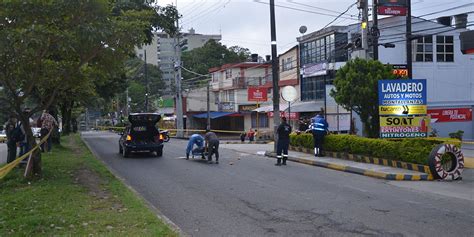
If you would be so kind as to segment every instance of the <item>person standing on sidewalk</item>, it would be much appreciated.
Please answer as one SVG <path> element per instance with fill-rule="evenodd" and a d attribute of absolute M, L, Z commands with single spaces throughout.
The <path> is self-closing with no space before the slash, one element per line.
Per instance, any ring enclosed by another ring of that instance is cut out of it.
<path fill-rule="evenodd" d="M 51 114 L 46 111 L 48 110 L 44 110 L 42 115 L 41 118 L 41 125 L 42 125 L 41 129 L 42 133 L 41 135 L 43 136 L 43 134 L 47 134 L 54 129 L 55 126 L 58 126 L 58 122 L 56 120 Z M 51 151 L 52 146 L 51 137 L 51 133 L 47 140 L 45 145 L 43 147 L 43 151 L 49 151 L 47 152 Z"/>
<path fill-rule="evenodd" d="M 323 146 L 324 138 L 327 132 L 328 126 L 328 124 L 320 111 L 312 120 L 313 120 L 311 126 L 310 124 L 310 128 L 312 131 L 314 143 L 314 153 L 316 157 L 319 156 L 321 157 L 323 152 Z"/>
<path fill-rule="evenodd" d="M 289 136 L 292 130 L 292 128 L 287 122 L 287 121 L 286 117 L 281 117 L 282 122 L 277 129 L 278 136 L 277 147 L 277 163 L 274 165 L 278 166 L 282 165 L 286 165 L 286 161 L 288 158 L 288 150 L 290 141 L 290 137 Z"/>
<path fill-rule="evenodd" d="M 17 142 L 13 137 L 14 130 L 17 128 L 18 124 L 17 125 L 18 122 L 16 116 L 12 113 L 9 118 L 9 119 L 5 125 L 6 134 L 7 138 L 7 150 L 8 148 L 7 155 L 7 163 L 9 163 L 15 160 L 16 159 L 17 151 Z"/>
<path fill-rule="evenodd" d="M 212 155 L 215 154 L 216 162 L 214 163 L 219 164 L 219 150 L 218 152 L 219 146 L 219 140 L 216 134 L 215 133 L 210 131 L 211 130 L 206 130 L 205 139 L 205 147 L 207 148 L 208 152 L 208 163 L 212 163 Z"/>

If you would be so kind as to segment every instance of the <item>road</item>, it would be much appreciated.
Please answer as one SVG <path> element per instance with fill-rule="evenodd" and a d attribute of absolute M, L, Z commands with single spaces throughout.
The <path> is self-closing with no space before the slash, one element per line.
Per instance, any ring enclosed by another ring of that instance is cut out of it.
<path fill-rule="evenodd" d="M 153 158 L 146 155 L 135 155 L 131 158 L 124 159 L 118 154 L 117 135 L 103 132 L 83 132 L 83 138 L 93 150 L 111 169 L 186 233 L 193 236 L 363 236 L 367 235 L 384 236 L 474 236 L 474 202 L 467 200 L 454 198 L 392 185 L 387 181 L 322 168 L 293 163 L 285 167 L 275 167 L 273 159 L 225 149 L 221 149 L 222 156 L 220 164 L 209 165 L 199 160 L 187 160 L 183 159 L 186 140 L 173 140 L 165 145 L 164 158 Z"/>

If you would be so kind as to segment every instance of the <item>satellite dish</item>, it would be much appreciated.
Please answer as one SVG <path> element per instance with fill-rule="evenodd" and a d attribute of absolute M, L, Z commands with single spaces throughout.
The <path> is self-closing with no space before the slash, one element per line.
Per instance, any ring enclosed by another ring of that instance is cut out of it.
<path fill-rule="evenodd" d="M 302 34 L 306 33 L 307 29 L 307 27 L 306 26 L 302 26 L 299 28 L 299 32 Z"/>
<path fill-rule="evenodd" d="M 286 86 L 282 89 L 281 94 L 284 100 L 288 102 L 292 102 L 296 100 L 298 96 L 296 88 L 293 86 Z"/>

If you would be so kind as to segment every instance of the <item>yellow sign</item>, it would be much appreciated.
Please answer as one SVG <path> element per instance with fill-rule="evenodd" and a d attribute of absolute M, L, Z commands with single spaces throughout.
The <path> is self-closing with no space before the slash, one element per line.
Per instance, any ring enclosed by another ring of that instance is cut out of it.
<path fill-rule="evenodd" d="M 380 126 L 392 126 L 405 127 L 418 126 L 422 126 L 422 121 L 426 119 L 427 118 L 423 116 L 415 117 L 398 117 L 392 116 L 390 117 L 380 117 Z"/>
<path fill-rule="evenodd" d="M 401 105 L 399 106 L 379 106 L 379 115 L 414 115 L 427 114 L 427 106 L 425 105 Z"/>

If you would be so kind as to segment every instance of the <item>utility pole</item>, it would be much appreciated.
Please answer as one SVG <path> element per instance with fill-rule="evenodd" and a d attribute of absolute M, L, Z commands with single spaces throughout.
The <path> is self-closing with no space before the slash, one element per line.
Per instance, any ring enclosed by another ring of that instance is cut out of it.
<path fill-rule="evenodd" d="M 368 0 L 360 0 L 362 5 L 362 25 L 361 23 L 362 29 L 362 47 L 365 52 L 365 57 L 367 60 L 368 41 Z"/>
<path fill-rule="evenodd" d="M 277 143 L 278 139 L 277 128 L 280 123 L 280 115 L 279 100 L 280 98 L 279 93 L 279 89 L 278 80 L 279 82 L 278 65 L 279 65 L 277 55 L 276 29 L 275 16 L 275 9 L 274 0 L 270 0 L 270 11 L 271 33 L 271 42 L 272 64 L 272 74 L 273 96 L 273 110 L 274 132 L 275 141 L 274 144 L 274 153 L 277 149 Z"/>
<path fill-rule="evenodd" d="M 176 20 L 177 34 L 175 37 L 175 42 L 174 46 L 175 52 L 175 72 L 176 94 L 176 106 L 177 132 L 176 137 L 180 138 L 184 137 L 183 124 L 183 107 L 181 91 L 181 48 L 178 49 L 178 48 L 180 41 L 179 17 L 177 17 Z M 176 8 L 177 6 L 177 0 L 176 2 Z"/>
<path fill-rule="evenodd" d="M 207 87 L 207 124 L 206 129 L 209 130 L 211 129 L 211 125 L 210 110 L 210 82 L 208 82 Z"/>
<path fill-rule="evenodd" d="M 412 60 L 412 46 L 411 42 L 412 34 L 411 36 L 412 31 L 411 20 L 411 0 L 407 0 L 407 7 L 406 26 L 406 58 L 407 62 L 408 78 L 411 79 L 413 78 L 413 74 L 412 67 L 413 69 Z"/>
<path fill-rule="evenodd" d="M 146 84 L 145 89 L 145 112 L 148 112 L 148 105 L 149 101 L 148 97 L 149 91 L 149 87 L 147 71 L 147 59 L 146 48 L 144 51 L 145 66 L 144 64 L 144 72 Z"/>
<path fill-rule="evenodd" d="M 378 0 L 373 0 L 372 8 L 372 12 L 373 24 L 371 32 L 372 37 L 373 51 L 373 58 L 374 60 L 378 60 L 378 39 L 379 35 L 378 24 Z"/>

